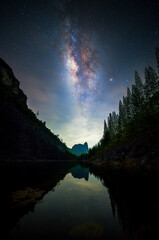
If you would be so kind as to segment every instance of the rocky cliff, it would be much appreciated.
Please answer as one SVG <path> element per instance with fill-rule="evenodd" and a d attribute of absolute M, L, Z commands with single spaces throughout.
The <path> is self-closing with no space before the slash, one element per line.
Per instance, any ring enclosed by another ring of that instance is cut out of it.
<path fill-rule="evenodd" d="M 17 96 L 20 101 L 21 101 L 25 106 L 27 102 L 27 98 L 26 96 L 20 88 L 19 89 L 20 83 L 15 77 L 12 70 L 7 63 L 5 63 L 0 57 L 0 81 L 1 87 L 3 87 L 2 85 L 6 86 L 7 87 L 6 90 L 8 87 L 8 91 L 10 89 L 13 94 L 15 94 L 15 96 Z"/>
<path fill-rule="evenodd" d="M 19 82 L 14 75 L 12 69 L 0 58 L 0 122 L 0 159 L 3 160 L 32 159 L 68 159 L 72 158 L 72 154 L 68 152 L 66 145 L 61 142 L 58 137 L 51 132 L 47 127 L 46 129 L 45 123 L 39 120 L 33 112 L 28 108 L 27 103 L 27 97 L 19 87 L 20 83 Z"/>
<path fill-rule="evenodd" d="M 74 154 L 78 156 L 84 153 L 88 153 L 88 143 L 86 142 L 83 144 L 76 144 L 70 149 L 69 150 Z"/>

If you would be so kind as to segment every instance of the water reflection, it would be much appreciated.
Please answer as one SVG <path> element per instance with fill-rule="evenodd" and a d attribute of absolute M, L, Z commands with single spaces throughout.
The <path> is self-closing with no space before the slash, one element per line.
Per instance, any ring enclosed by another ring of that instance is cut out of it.
<path fill-rule="evenodd" d="M 159 203 L 158 184 L 159 180 L 158 171 L 148 172 L 147 173 L 145 169 L 141 169 L 135 172 L 130 172 L 115 170 L 105 169 L 98 167 L 91 166 L 90 171 L 94 173 L 94 175 L 100 177 L 103 183 L 108 189 L 109 195 L 111 202 L 112 208 L 112 212 L 114 216 L 118 217 L 120 223 L 122 227 L 121 234 L 121 239 L 135 239 L 133 240 L 159 239 L 159 222 L 158 218 L 159 214 Z"/>
<path fill-rule="evenodd" d="M 76 166 L 72 168 L 71 168 L 70 172 L 74 178 L 78 178 L 79 179 L 84 178 L 87 182 L 89 178 L 89 168 L 83 167 L 82 167 L 79 165 Z"/>
<path fill-rule="evenodd" d="M 1 181 L 3 194 L 4 198 L 1 198 L 2 214 L 1 216 L 3 220 L 2 229 L 2 236 L 6 239 L 55 239 L 104 239 L 111 240 L 132 239 L 136 240 L 149 239 L 157 239 L 154 234 L 158 234 L 159 224 L 158 218 L 159 210 L 159 198 L 157 192 L 158 175 L 154 174 L 136 173 L 134 174 L 91 166 L 81 166 L 70 163 L 65 165 L 61 164 L 53 164 L 38 166 L 35 172 L 35 166 L 25 166 L 25 169 L 20 167 L 10 170 L 10 176 L 14 171 L 14 177 L 13 181 L 6 181 L 5 188 Z M 0 175 L 4 180 L 5 171 Z"/>
<path fill-rule="evenodd" d="M 33 212 L 30 212 L 21 219 L 9 235 L 7 239 L 52 239 L 56 237 L 56 239 L 103 239 L 105 236 L 108 239 L 118 239 L 118 234 L 120 226 L 117 220 L 113 218 L 109 196 L 107 189 L 93 174 L 89 174 L 88 169 L 84 169 L 80 167 L 76 167 L 67 172 L 69 172 L 61 182 L 60 180 L 60 184 L 54 187 L 53 191 L 49 191 L 43 198 L 42 201 L 37 203 Z M 26 190 L 16 195 L 21 197 L 30 195 Z M 80 175 L 76 174 L 74 179 L 74 173 L 80 173 Z M 33 196 L 37 195 L 34 190 Z M 36 191 L 38 195 L 40 194 Z"/>
<path fill-rule="evenodd" d="M 71 167 L 76 164 L 72 162 L 54 162 L 50 161 L 42 162 L 22 161 L 24 162 L 11 162 L 10 164 L 6 163 L 1 163 L 0 168 L 0 182 L 1 196 L 0 200 L 1 212 L 1 239 L 6 239 L 11 230 L 15 227 L 18 229 L 19 227 L 18 220 L 30 212 L 34 212 L 36 203 L 41 203 L 44 196 L 56 186 L 65 176 Z"/>

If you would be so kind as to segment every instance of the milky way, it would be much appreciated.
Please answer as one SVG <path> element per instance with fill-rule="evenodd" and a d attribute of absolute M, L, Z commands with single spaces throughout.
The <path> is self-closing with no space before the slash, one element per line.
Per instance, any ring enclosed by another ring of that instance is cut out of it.
<path fill-rule="evenodd" d="M 64 30 L 65 35 L 64 40 L 65 38 L 65 44 L 66 52 L 65 50 L 67 68 L 72 78 L 72 83 L 74 87 L 77 97 L 80 102 L 81 106 L 82 104 L 84 105 L 88 102 L 93 98 L 95 98 L 97 91 L 96 84 L 97 86 L 96 73 L 99 61 L 97 52 L 94 46 L 93 45 L 93 39 L 90 38 L 91 34 L 83 32 L 79 29 L 77 25 L 72 23 L 68 18 L 65 25 L 65 32 Z"/>
<path fill-rule="evenodd" d="M 110 112 L 117 111 L 119 101 L 126 93 L 126 89 L 134 83 L 134 71 L 137 70 L 144 81 L 144 68 L 150 65 L 156 68 L 155 55 L 155 47 L 159 47 L 159 6 L 158 1 L 154 0 L 141 1 L 111 0 L 102 1 L 98 0 L 41 0 L 37 1 L 29 0 L 6 0 L 1 2 L 0 9 L 0 57 L 4 59 L 12 68 L 16 77 L 20 81 L 22 89 L 28 97 L 28 105 L 35 113 L 39 111 L 39 117 L 55 134 L 59 134 L 68 145 L 70 147 L 76 143 L 83 143 L 87 141 L 90 147 L 98 142 L 101 138 L 103 134 L 103 120 L 106 119 Z"/>

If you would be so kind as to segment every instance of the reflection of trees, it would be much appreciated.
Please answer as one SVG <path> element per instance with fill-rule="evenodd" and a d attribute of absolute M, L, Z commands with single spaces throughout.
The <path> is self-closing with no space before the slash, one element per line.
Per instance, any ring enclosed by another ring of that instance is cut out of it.
<path fill-rule="evenodd" d="M 108 188 L 112 209 L 114 217 L 118 216 L 119 221 L 122 226 L 123 230 L 129 234 L 131 239 L 139 240 L 152 239 L 159 239 L 159 222 L 158 218 L 159 214 L 159 198 L 157 189 L 159 189 L 157 185 L 159 178 L 156 173 L 146 175 L 143 173 L 137 174 L 127 174 L 123 172 L 115 171 L 105 170 L 98 168 L 93 168 L 91 171 L 102 179 L 103 184 Z"/>

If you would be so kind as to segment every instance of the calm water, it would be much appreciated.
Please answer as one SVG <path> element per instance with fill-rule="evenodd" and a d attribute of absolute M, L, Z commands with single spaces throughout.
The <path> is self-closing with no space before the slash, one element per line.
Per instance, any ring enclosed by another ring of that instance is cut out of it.
<path fill-rule="evenodd" d="M 79 166 L 75 166 L 71 171 L 73 173 L 68 173 L 63 180 L 58 183 L 57 186 L 47 193 L 40 202 L 36 204 L 34 211 L 23 216 L 9 235 L 8 239 L 51 239 L 63 237 L 65 239 L 69 238 L 76 239 L 99 239 L 105 236 L 109 239 L 118 239 L 120 233 L 121 227 L 119 224 L 118 219 L 113 217 L 108 191 L 106 187 L 104 187 L 100 180 L 95 177 L 94 175 L 89 173 L 89 169 L 84 169 Z"/>
<path fill-rule="evenodd" d="M 20 169 L 15 176 L 17 176 L 16 180 L 8 183 L 10 184 L 3 189 L 10 188 L 9 192 L 5 192 L 6 197 L 3 202 L 4 208 L 1 213 L 4 220 L 1 232 L 4 233 L 4 239 L 29 239 L 33 240 L 40 239 L 104 239 L 108 240 L 131 239 L 139 240 L 144 239 L 154 239 L 152 235 L 158 233 L 159 221 L 158 223 L 159 205 L 155 184 L 156 178 L 152 182 L 146 177 L 139 178 L 116 173 L 110 173 L 98 168 L 93 169 L 89 168 L 84 168 L 78 165 L 73 167 L 68 166 L 62 169 L 61 166 L 50 168 L 44 167 L 40 168 L 35 172 L 34 167 L 32 172 L 29 167 L 29 170 L 24 172 Z"/>

